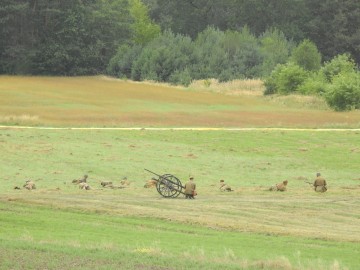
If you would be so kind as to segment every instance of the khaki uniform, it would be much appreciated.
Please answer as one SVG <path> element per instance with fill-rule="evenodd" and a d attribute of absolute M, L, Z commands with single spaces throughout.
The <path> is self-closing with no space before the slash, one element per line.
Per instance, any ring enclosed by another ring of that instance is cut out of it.
<path fill-rule="evenodd" d="M 33 181 L 29 180 L 28 180 L 24 186 L 23 184 L 23 187 L 29 190 L 37 189 L 36 188 L 35 183 Z"/>
<path fill-rule="evenodd" d="M 274 186 L 270 187 L 270 189 L 268 190 L 273 191 L 282 191 L 280 192 L 286 191 L 287 185 L 288 182 L 286 181 L 281 182 L 283 183 L 279 183 Z"/>
<path fill-rule="evenodd" d="M 276 185 L 277 191 L 286 191 L 286 185 L 284 183 L 280 183 Z"/>
<path fill-rule="evenodd" d="M 112 182 L 108 182 L 102 181 L 101 184 L 101 186 L 105 187 L 109 187 L 112 188 L 113 186 Z"/>
<path fill-rule="evenodd" d="M 144 188 L 152 188 L 156 187 L 157 183 L 157 181 L 152 179 L 150 180 L 148 180 L 144 186 Z"/>
<path fill-rule="evenodd" d="M 223 191 L 232 191 L 231 187 L 228 185 L 222 182 L 220 185 L 220 190 Z"/>
<path fill-rule="evenodd" d="M 318 176 L 315 180 L 313 186 L 314 186 L 314 190 L 317 192 L 325 192 L 327 191 L 327 187 L 326 187 L 327 185 L 326 180 L 320 176 Z"/>
<path fill-rule="evenodd" d="M 76 179 L 72 180 L 72 183 L 75 184 L 86 183 L 87 181 L 88 175 L 84 175 L 84 177 L 80 179 Z"/>
<path fill-rule="evenodd" d="M 185 185 L 185 193 L 184 191 L 186 198 L 194 199 L 194 193 L 196 189 L 196 184 L 191 180 L 189 180 Z"/>
<path fill-rule="evenodd" d="M 79 184 L 79 189 L 88 190 L 92 189 L 91 188 L 87 183 L 83 182 Z"/>

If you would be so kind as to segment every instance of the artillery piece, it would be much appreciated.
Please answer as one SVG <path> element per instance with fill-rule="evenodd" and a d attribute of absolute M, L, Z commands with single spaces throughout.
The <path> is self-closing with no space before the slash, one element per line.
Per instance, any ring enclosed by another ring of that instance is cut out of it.
<path fill-rule="evenodd" d="M 153 179 L 157 181 L 156 186 L 156 188 L 159 194 L 166 198 L 175 198 L 182 194 L 186 195 L 185 194 L 182 190 L 186 188 L 181 184 L 181 182 L 178 178 L 171 174 L 168 174 L 160 175 L 149 170 L 145 169 L 147 171 L 157 176 L 158 178 L 159 179 L 153 178 Z"/>

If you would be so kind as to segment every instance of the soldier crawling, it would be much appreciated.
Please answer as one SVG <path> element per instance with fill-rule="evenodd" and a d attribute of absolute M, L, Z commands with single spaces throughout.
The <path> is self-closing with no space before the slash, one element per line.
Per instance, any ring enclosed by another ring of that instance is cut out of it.
<path fill-rule="evenodd" d="M 270 189 L 268 190 L 273 191 L 282 191 L 280 192 L 286 191 L 287 186 L 288 182 L 286 179 L 285 181 L 284 181 L 281 183 L 279 183 L 274 186 L 270 187 Z"/>
<path fill-rule="evenodd" d="M 86 183 L 87 181 L 88 175 L 84 175 L 83 178 L 79 179 L 76 179 L 72 180 L 72 183 L 75 184 Z"/>
<path fill-rule="evenodd" d="M 85 182 L 81 182 L 83 183 L 79 183 L 79 189 L 86 190 L 90 190 L 91 189 L 90 185 Z"/>
<path fill-rule="evenodd" d="M 102 187 L 107 188 L 113 188 L 113 183 L 108 181 L 102 181 L 101 184 Z"/>
<path fill-rule="evenodd" d="M 31 190 L 36 189 L 35 183 L 31 180 L 27 180 L 25 184 L 22 186 L 26 189 Z"/>
<path fill-rule="evenodd" d="M 226 191 L 228 192 L 233 191 L 231 187 L 227 184 L 226 184 L 224 180 L 220 180 L 220 188 L 218 188 L 222 191 Z"/>
<path fill-rule="evenodd" d="M 144 186 L 144 188 L 152 188 L 156 187 L 157 181 L 155 178 L 151 178 L 149 181 L 148 179 Z"/>

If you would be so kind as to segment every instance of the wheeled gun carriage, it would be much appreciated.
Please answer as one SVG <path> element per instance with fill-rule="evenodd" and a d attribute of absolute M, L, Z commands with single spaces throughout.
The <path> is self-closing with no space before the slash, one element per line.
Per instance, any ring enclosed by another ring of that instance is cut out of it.
<path fill-rule="evenodd" d="M 181 182 L 178 178 L 171 174 L 168 174 L 160 175 L 149 170 L 145 169 L 147 171 L 158 177 L 158 179 L 154 178 L 153 179 L 157 181 L 156 186 L 156 188 L 159 194 L 166 198 L 175 198 L 179 196 L 181 194 L 186 194 L 182 191 L 186 188 L 181 184 Z"/>

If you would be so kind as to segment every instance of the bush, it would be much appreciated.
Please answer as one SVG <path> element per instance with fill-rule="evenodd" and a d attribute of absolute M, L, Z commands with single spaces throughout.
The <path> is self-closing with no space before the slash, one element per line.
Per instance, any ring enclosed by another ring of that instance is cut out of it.
<path fill-rule="evenodd" d="M 194 48 L 190 38 L 182 35 L 176 35 L 169 31 L 166 31 L 160 36 L 156 38 L 146 45 L 134 63 L 132 73 L 132 79 L 137 80 L 153 80 L 163 82 L 168 82 L 171 80 L 172 74 L 184 71 L 192 62 Z M 172 79 L 173 81 L 179 75 L 174 75 Z"/>
<path fill-rule="evenodd" d="M 169 79 L 170 83 L 177 85 L 182 85 L 186 86 L 186 87 L 190 85 L 192 81 L 192 79 L 190 71 L 187 68 L 181 71 L 177 70 L 171 74 L 171 75 Z"/>
<path fill-rule="evenodd" d="M 275 68 L 271 73 L 269 77 L 268 77 L 264 80 L 264 84 L 265 88 L 264 95 L 269 95 L 274 94 L 278 92 L 277 82 L 280 74 L 282 70 L 285 66 L 284 64 L 278 64 Z"/>
<path fill-rule="evenodd" d="M 133 66 L 133 64 L 136 59 L 141 52 L 142 49 L 141 46 L 134 46 L 130 48 L 128 45 L 124 45 L 120 47 L 119 48 L 116 54 L 111 59 L 107 68 L 107 73 L 110 75 L 122 78 L 130 78 Z"/>
<path fill-rule="evenodd" d="M 325 94 L 325 98 L 327 102 L 330 107 L 337 111 L 346 111 L 354 109 L 360 109 L 360 72 L 351 72 L 341 73 L 333 78 L 332 84 L 328 86 L 327 91 Z"/>
<path fill-rule="evenodd" d="M 288 63 L 284 65 L 278 65 L 275 69 L 271 74 L 270 77 L 265 80 L 265 85 L 266 89 L 264 94 L 272 94 L 276 93 L 283 94 L 287 94 L 297 92 L 300 85 L 303 84 L 308 77 L 309 73 L 299 66 L 292 63 Z"/>
<path fill-rule="evenodd" d="M 298 90 L 301 94 L 310 95 L 323 95 L 325 92 L 328 85 L 328 84 L 322 73 L 318 72 L 318 73 L 311 74 L 304 82 L 304 83 L 299 86 Z"/>
<path fill-rule="evenodd" d="M 325 77 L 325 78 L 328 82 L 332 82 L 332 79 L 336 76 L 341 73 L 345 73 L 352 72 L 356 70 L 356 66 L 354 62 L 351 58 L 349 54 L 342 54 L 334 57 L 330 62 L 326 62 L 324 65 L 321 69 L 321 71 Z"/>

